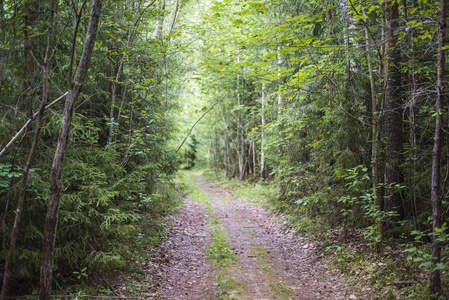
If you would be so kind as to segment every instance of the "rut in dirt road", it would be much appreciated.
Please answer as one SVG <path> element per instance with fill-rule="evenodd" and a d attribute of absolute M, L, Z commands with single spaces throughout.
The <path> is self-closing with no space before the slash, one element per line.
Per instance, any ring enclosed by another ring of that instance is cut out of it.
<path fill-rule="evenodd" d="M 203 181 L 198 176 L 193 184 L 207 196 L 209 208 L 199 208 L 197 203 L 190 198 L 187 199 L 184 213 L 180 210 L 180 216 L 185 226 L 181 226 L 173 232 L 172 243 L 183 243 L 169 250 L 170 263 L 166 265 L 160 291 L 164 299 L 216 299 L 220 298 L 249 299 L 357 299 L 348 292 L 349 288 L 345 283 L 337 271 L 328 271 L 324 263 L 316 259 L 316 255 L 313 244 L 296 236 L 291 232 L 285 232 L 278 218 L 269 214 L 258 204 L 234 197 L 231 191 Z M 213 218 L 226 234 L 230 247 L 237 258 L 235 264 L 224 272 L 236 284 L 231 291 L 222 292 L 216 281 L 218 271 L 205 257 L 211 234 L 211 224 L 205 224 Z M 198 224 L 199 219 L 201 226 L 194 228 L 190 224 Z M 188 266 L 193 262 L 194 266 Z"/>

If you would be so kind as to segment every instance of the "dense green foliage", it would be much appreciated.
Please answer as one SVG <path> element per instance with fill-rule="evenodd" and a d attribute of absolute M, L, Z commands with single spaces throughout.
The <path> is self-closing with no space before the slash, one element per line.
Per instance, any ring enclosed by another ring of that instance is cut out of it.
<path fill-rule="evenodd" d="M 433 1 L 393 1 L 389 2 L 347 1 L 227 1 L 203 2 L 202 20 L 198 26 L 204 34 L 197 59 L 200 94 L 211 106 L 229 87 L 232 91 L 209 115 L 207 126 L 196 131 L 202 133 L 199 151 L 204 164 L 216 170 L 216 177 L 223 169 L 226 176 L 257 181 L 262 178 L 279 186 L 281 194 L 274 204 L 280 209 L 299 218 L 310 217 L 325 222 L 329 228 L 343 227 L 363 229 L 369 242 L 375 244 L 392 237 L 401 237 L 414 240 L 418 245 L 429 245 L 434 234 L 438 235 L 442 246 L 442 263 L 431 263 L 431 255 L 414 257 L 421 267 L 430 270 L 447 269 L 449 256 L 445 227 L 448 220 L 447 182 L 447 145 L 442 148 L 441 170 L 442 216 L 432 218 L 441 220 L 442 228 L 432 226 L 431 184 L 432 180 L 432 150 L 434 146 L 435 117 L 439 112 L 447 123 L 446 101 L 442 112 L 435 111 L 440 3 Z M 396 6 L 400 18 L 389 19 Z M 389 37 L 388 26 L 395 26 Z M 412 235 L 422 233 L 416 241 Z M 398 53 L 396 62 L 391 58 Z"/>
<path fill-rule="evenodd" d="M 63 277 L 77 279 L 71 273 L 87 267 L 87 274 L 109 271 L 127 266 L 130 262 L 146 255 L 145 246 L 155 242 L 164 231 L 161 216 L 178 204 L 179 195 L 171 179 L 177 167 L 174 152 L 166 144 L 174 132 L 172 113 L 176 107 L 176 96 L 172 92 L 177 79 L 172 79 L 176 72 L 182 72 L 176 55 L 168 55 L 173 44 L 181 45 L 167 33 L 161 38 L 152 37 L 156 20 L 166 15 L 167 21 L 173 22 L 174 6 L 170 15 L 151 2 L 123 0 L 105 3 L 89 73 L 74 114 L 68 152 L 64 170 L 64 191 L 61 203 L 56 248 L 56 282 Z M 0 17 L 1 25 L 1 59 L 0 94 L 1 102 L 0 143 L 3 148 L 38 107 L 42 92 L 41 75 L 42 53 L 46 46 L 48 9 L 48 1 L 2 1 Z M 23 214 L 14 264 L 13 292 L 30 292 L 39 273 L 43 229 L 50 190 L 50 169 L 61 123 L 63 100 L 46 111 L 38 149 L 28 185 L 27 198 Z M 63 94 L 71 74 L 71 50 L 73 40 L 75 65 L 82 48 L 90 5 L 58 3 L 55 15 L 55 28 L 57 38 L 52 46 L 53 56 L 50 62 L 50 81 L 49 102 Z M 11 229 L 20 186 L 21 171 L 26 161 L 33 133 L 33 124 L 25 132 L 0 159 L 0 198 L 2 202 L 2 258 L 7 253 Z M 76 9 L 81 15 L 78 32 L 75 37 Z"/>

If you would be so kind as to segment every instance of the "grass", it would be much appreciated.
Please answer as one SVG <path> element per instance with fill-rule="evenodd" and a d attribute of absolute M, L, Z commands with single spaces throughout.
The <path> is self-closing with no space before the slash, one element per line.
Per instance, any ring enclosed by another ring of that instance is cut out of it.
<path fill-rule="evenodd" d="M 204 169 L 199 171 L 199 173 L 202 179 L 208 182 L 212 182 L 216 183 L 225 188 L 232 190 L 235 197 L 242 198 L 250 202 L 254 202 L 266 205 L 276 198 L 279 193 L 278 189 L 276 186 L 259 182 L 255 183 L 250 180 L 242 182 L 234 178 L 228 181 L 222 173 L 219 177 L 221 181 L 218 181 L 213 170 Z"/>
<path fill-rule="evenodd" d="M 206 253 L 208 258 L 215 267 L 216 281 L 214 284 L 219 289 L 218 296 L 222 299 L 232 299 L 241 293 L 241 285 L 232 276 L 232 270 L 237 267 L 236 261 L 238 259 L 231 248 L 226 231 L 224 230 L 221 222 L 211 217 L 210 222 L 212 229 L 211 238 Z"/>
<path fill-rule="evenodd" d="M 192 198 L 196 200 L 199 203 L 205 208 L 209 215 L 213 215 L 213 209 L 208 196 L 201 191 L 193 182 L 196 182 L 196 178 L 195 174 L 191 171 L 183 171 L 179 171 L 177 178 L 177 181 L 185 192 Z"/>
<path fill-rule="evenodd" d="M 262 270 L 267 274 L 270 287 L 271 291 L 276 295 L 281 297 L 283 299 L 288 300 L 295 296 L 294 292 L 287 288 L 284 281 L 278 281 L 274 279 L 276 272 L 273 268 L 270 262 L 271 260 L 270 251 L 262 247 L 253 245 L 253 249 L 252 254 L 256 256 L 258 266 Z"/>

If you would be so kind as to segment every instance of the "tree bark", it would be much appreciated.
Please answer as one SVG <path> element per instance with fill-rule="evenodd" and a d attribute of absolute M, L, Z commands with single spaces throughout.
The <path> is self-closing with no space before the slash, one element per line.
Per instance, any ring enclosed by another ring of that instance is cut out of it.
<path fill-rule="evenodd" d="M 386 24 L 385 51 L 385 66 L 384 66 L 386 86 L 385 87 L 385 106 L 385 120 L 384 129 L 386 141 L 385 160 L 385 177 L 387 186 L 384 204 L 385 211 L 395 214 L 401 214 L 401 201 L 399 189 L 394 186 L 402 183 L 402 177 L 400 169 L 402 144 L 402 118 L 399 88 L 400 84 L 400 77 L 398 67 L 400 60 L 400 53 L 397 44 L 397 36 L 393 33 L 398 27 L 399 10 L 397 2 L 386 1 L 385 4 L 387 12 Z M 398 217 L 390 217 L 385 224 L 386 229 L 391 229 L 395 227 Z"/>
<path fill-rule="evenodd" d="M 254 177 L 258 176 L 257 175 L 256 170 L 256 144 L 254 140 L 252 143 L 253 156 L 252 154 L 253 160 L 253 168 L 252 172 Z"/>
<path fill-rule="evenodd" d="M 341 11 L 341 20 L 344 22 L 346 22 L 351 19 L 347 2 L 347 0 L 339 0 L 339 4 Z"/>
<path fill-rule="evenodd" d="M 164 16 L 160 16 L 158 20 L 156 21 L 156 25 L 155 29 L 154 34 L 153 34 L 155 38 L 160 38 L 162 37 L 162 33 L 164 20 Z M 163 0 L 162 3 L 162 4 L 159 8 L 159 9 L 162 15 L 163 14 L 165 10 L 165 0 Z"/>
<path fill-rule="evenodd" d="M 430 295 L 441 293 L 441 279 L 440 270 L 434 269 L 441 260 L 441 244 L 438 240 L 437 229 L 441 228 L 442 224 L 442 208 L 441 185 L 441 169 L 440 165 L 441 159 L 442 132 L 443 124 L 441 112 L 444 107 L 443 91 L 445 75 L 445 50 L 443 49 L 445 45 L 445 30 L 447 25 L 446 20 L 446 0 L 440 0 L 439 40 L 438 45 L 437 68 L 437 83 L 436 90 L 437 94 L 436 103 L 436 113 L 434 143 L 432 155 L 432 175 L 431 198 L 432 208 L 433 232 L 431 249 L 432 259 L 432 269 L 430 275 Z"/>
<path fill-rule="evenodd" d="M 243 181 L 244 177 L 245 165 L 245 154 L 244 147 L 245 141 L 244 130 L 243 113 L 241 108 L 243 107 L 243 99 L 240 94 L 239 81 L 240 83 L 241 77 L 239 73 L 237 75 L 237 100 L 239 108 L 238 114 L 237 131 L 237 147 L 241 148 L 237 152 L 238 156 L 239 174 L 239 181 Z M 240 51 L 237 56 L 237 63 L 240 64 Z M 243 84 L 243 77 L 242 82 Z"/>
<path fill-rule="evenodd" d="M 217 130 L 215 127 L 214 147 L 215 145 L 214 157 L 214 161 L 215 173 L 217 181 L 219 181 L 219 162 L 218 164 L 219 159 L 219 155 L 218 140 L 218 135 Z"/>
<path fill-rule="evenodd" d="M 21 216 L 26 196 L 27 183 L 29 172 L 34 160 L 34 155 L 38 145 L 40 133 L 42 126 L 42 122 L 48 97 L 49 65 L 53 35 L 53 26 L 55 1 L 51 0 L 49 18 L 48 38 L 45 56 L 43 62 L 43 75 L 42 98 L 40 108 L 38 113 L 35 131 L 32 144 L 30 150 L 27 161 L 22 173 L 22 180 L 13 228 L 11 234 L 11 238 L 9 251 L 5 266 L 2 291 L 0 298 L 2 300 L 6 298 L 11 274 L 12 272 L 12 266 L 19 227 L 21 219 Z"/>
<path fill-rule="evenodd" d="M 71 81 L 65 104 L 57 146 L 51 170 L 51 174 L 50 199 L 46 217 L 42 253 L 42 260 L 40 276 L 40 283 L 39 300 L 50 300 L 54 254 L 54 250 L 57 230 L 59 206 L 62 192 L 62 186 L 63 166 L 67 148 L 74 109 L 76 101 L 86 78 L 89 64 L 92 54 L 99 23 L 102 0 L 93 0 L 87 34 L 85 40 L 82 53 L 74 79 Z"/>
<path fill-rule="evenodd" d="M 381 197 L 379 185 L 380 176 L 379 173 L 379 107 L 377 95 L 377 91 L 375 82 L 375 78 L 373 70 L 371 53 L 372 49 L 371 43 L 370 41 L 369 30 L 366 23 L 364 27 L 366 52 L 368 67 L 370 82 L 371 99 L 372 113 L 372 121 L 371 119 L 372 133 L 371 149 L 372 187 L 373 197 L 375 202 L 376 208 L 380 211 L 382 210 L 381 201 Z M 381 219 L 379 219 L 377 224 L 378 228 L 378 233 L 381 238 L 383 235 L 383 223 Z M 365 16 L 365 10 L 363 6 L 362 1 L 360 1 L 360 5 L 363 13 Z"/>
<path fill-rule="evenodd" d="M 280 118 L 281 114 L 282 102 L 281 83 L 281 70 L 282 60 L 281 49 L 281 45 L 278 45 L 277 50 L 277 56 L 278 62 L 277 60 L 278 70 L 278 112 L 278 119 Z"/>
<path fill-rule="evenodd" d="M 265 96 L 266 84 L 262 82 L 262 100 L 261 98 L 262 104 L 261 129 L 261 151 L 260 170 L 260 176 L 261 178 L 265 178 L 265 127 Z"/>

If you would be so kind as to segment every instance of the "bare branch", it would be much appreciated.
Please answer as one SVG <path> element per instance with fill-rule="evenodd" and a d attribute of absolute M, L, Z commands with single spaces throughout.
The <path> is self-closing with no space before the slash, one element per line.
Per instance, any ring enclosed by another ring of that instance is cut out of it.
<path fill-rule="evenodd" d="M 37 112 L 33 114 L 33 115 L 23 126 L 10 141 L 0 152 L 0 158 L 10 147 L 19 137 L 25 130 L 30 123 L 37 117 L 38 113 L 39 112 Z M 64 98 L 67 94 L 67 92 L 66 92 L 55 100 L 46 106 L 45 109 L 46 110 L 50 108 L 56 104 L 59 101 Z"/>

